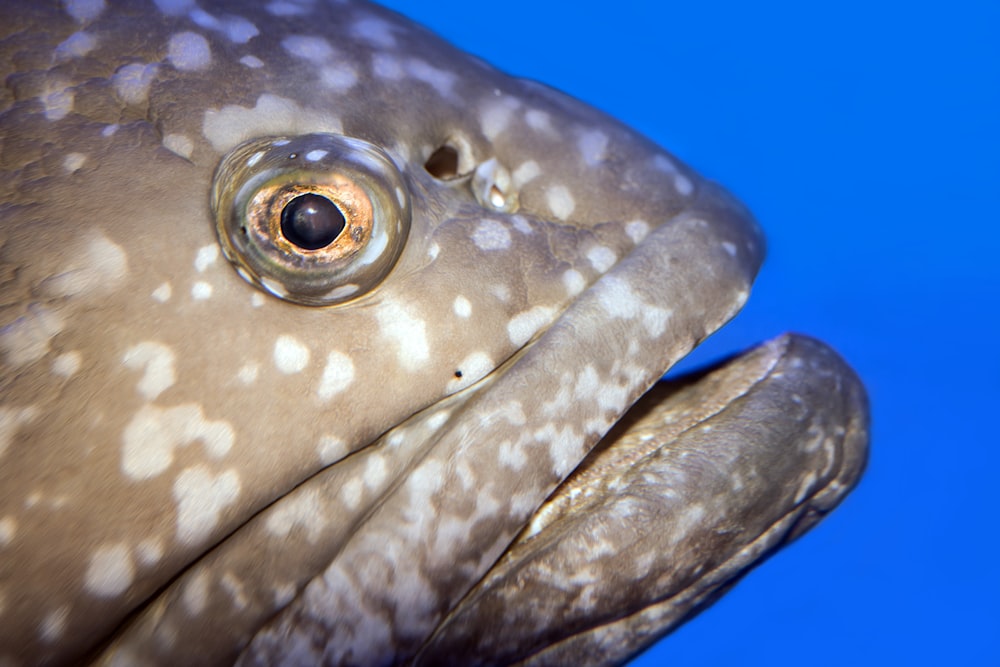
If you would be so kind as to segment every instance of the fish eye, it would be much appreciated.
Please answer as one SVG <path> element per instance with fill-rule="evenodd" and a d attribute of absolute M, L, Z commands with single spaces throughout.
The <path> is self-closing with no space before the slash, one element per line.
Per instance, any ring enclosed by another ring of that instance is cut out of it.
<path fill-rule="evenodd" d="M 317 194 L 307 193 L 298 196 L 286 203 L 281 213 L 281 233 L 292 244 L 306 250 L 317 250 L 333 243 L 346 227 L 346 220 L 341 210 L 332 200 Z"/>
<path fill-rule="evenodd" d="M 290 137 L 256 138 L 237 147 L 224 157 L 216 171 L 212 191 L 212 207 L 223 252 L 245 279 L 281 299 L 308 305 L 331 305 L 357 298 L 375 289 L 390 272 L 401 254 L 410 226 L 410 201 L 402 176 L 389 157 L 377 146 L 357 139 L 333 134 L 313 134 Z"/>

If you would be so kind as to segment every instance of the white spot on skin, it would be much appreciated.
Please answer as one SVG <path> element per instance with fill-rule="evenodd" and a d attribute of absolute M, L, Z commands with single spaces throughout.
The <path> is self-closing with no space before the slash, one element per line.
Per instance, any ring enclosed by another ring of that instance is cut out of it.
<path fill-rule="evenodd" d="M 489 251 L 509 249 L 511 243 L 511 237 L 507 228 L 501 223 L 497 221 L 488 219 L 481 220 L 471 236 L 474 243 L 480 250 Z"/>
<path fill-rule="evenodd" d="M 338 63 L 338 64 L 327 66 L 320 69 L 320 82 L 327 88 L 340 92 L 345 92 L 354 86 L 358 80 L 358 76 L 356 72 L 352 67 L 345 63 Z"/>
<path fill-rule="evenodd" d="M 51 340 L 65 327 L 64 319 L 57 313 L 37 304 L 31 304 L 25 314 L 0 329 L 0 349 L 4 354 L 6 363 L 14 367 L 24 366 L 42 358 L 49 352 Z"/>
<path fill-rule="evenodd" d="M 570 192 L 565 186 L 559 185 L 555 185 L 548 188 L 546 195 L 546 201 L 549 208 L 554 215 L 561 220 L 565 220 L 571 215 L 575 208 L 575 201 Z"/>
<path fill-rule="evenodd" d="M 148 64 L 132 63 L 119 68 L 110 79 L 116 94 L 125 104 L 134 106 L 144 104 L 148 98 L 149 89 L 157 74 L 158 68 L 157 64 Z"/>
<path fill-rule="evenodd" d="M 281 134 L 306 134 L 314 132 L 343 133 L 340 120 L 331 115 L 303 109 L 293 100 L 267 94 L 259 96 L 253 109 L 229 104 L 218 110 L 211 109 L 205 112 L 202 128 L 203 136 L 210 141 L 217 151 L 225 152 L 246 140 L 254 137 Z"/>
<path fill-rule="evenodd" d="M 531 181 L 541 174 L 541 170 L 538 164 L 534 160 L 530 160 L 523 163 L 515 169 L 512 175 L 512 180 L 516 190 Z"/>
<path fill-rule="evenodd" d="M 92 21 L 98 17 L 106 8 L 105 0 L 63 0 L 63 5 L 68 14 L 74 18 L 78 23 L 84 23 Z"/>
<path fill-rule="evenodd" d="M 340 460 L 349 453 L 347 443 L 340 439 L 332 436 L 326 435 L 320 438 L 317 449 L 321 461 L 325 466 L 334 463 Z"/>
<path fill-rule="evenodd" d="M 163 137 L 162 145 L 168 150 L 186 159 L 190 159 L 194 148 L 193 142 L 187 136 L 180 134 L 169 134 Z"/>
<path fill-rule="evenodd" d="M 220 19 L 197 7 L 193 7 L 189 13 L 189 18 L 200 27 L 217 32 L 223 35 L 233 43 L 244 44 L 260 33 L 255 25 L 245 18 L 238 16 L 231 16 Z"/>
<path fill-rule="evenodd" d="M 397 360 L 404 369 L 410 372 L 418 370 L 428 361 L 430 354 L 426 333 L 426 322 L 415 315 L 410 305 L 404 305 L 394 301 L 387 301 L 375 312 L 381 334 L 395 344 Z"/>
<path fill-rule="evenodd" d="M 574 389 L 574 397 L 576 400 L 589 399 L 594 399 L 598 393 L 600 382 L 596 369 L 591 365 L 586 365 L 580 372 L 577 377 Z"/>
<path fill-rule="evenodd" d="M 97 230 L 88 230 L 75 250 L 75 256 L 60 273 L 50 276 L 41 282 L 40 288 L 43 294 L 50 297 L 76 296 L 88 292 L 103 292 L 118 286 L 127 274 L 127 262 L 124 250 Z"/>
<path fill-rule="evenodd" d="M 208 603 L 208 573 L 205 571 L 201 571 L 189 579 L 185 584 L 181 594 L 181 598 L 185 609 L 189 616 L 198 616 L 204 611 Z"/>
<path fill-rule="evenodd" d="M 256 57 L 251 55 L 247 55 L 240 58 L 239 62 L 245 66 L 252 69 L 258 69 L 264 67 L 264 63 L 260 59 Z"/>
<path fill-rule="evenodd" d="M 254 308 L 258 308 L 262 307 L 265 303 L 265 299 L 264 295 L 258 292 L 254 292 L 251 296 L 251 306 Z"/>
<path fill-rule="evenodd" d="M 10 516 L 5 516 L 0 521 L 0 549 L 9 546 L 15 537 L 17 532 L 17 523 L 16 519 Z"/>
<path fill-rule="evenodd" d="M 499 99 L 492 98 L 487 101 L 480 113 L 480 121 L 482 132 L 488 139 L 493 140 L 508 127 L 513 116 L 514 111 L 520 106 L 520 102 L 513 98 L 505 96 Z"/>
<path fill-rule="evenodd" d="M 227 17 L 223 22 L 223 27 L 222 31 L 233 43 L 244 44 L 259 34 L 258 28 L 246 18 L 237 16 Z"/>
<path fill-rule="evenodd" d="M 152 292 L 152 298 L 161 303 L 167 302 L 170 298 L 172 294 L 172 288 L 169 282 L 164 282 Z"/>
<path fill-rule="evenodd" d="M 516 470 L 521 470 L 527 462 L 527 456 L 523 446 L 518 442 L 504 441 L 499 447 L 497 452 L 498 460 L 503 466 Z"/>
<path fill-rule="evenodd" d="M 53 374 L 69 379 L 78 372 L 82 364 L 82 354 L 78 351 L 70 351 L 58 356 L 53 360 L 52 369 Z"/>
<path fill-rule="evenodd" d="M 366 17 L 355 22 L 352 26 L 352 32 L 354 36 L 380 49 L 393 49 L 396 45 L 396 40 L 393 33 L 396 27 L 380 19 L 373 17 Z"/>
<path fill-rule="evenodd" d="M 199 248 L 194 263 L 194 267 L 199 273 L 204 272 L 207 268 L 215 263 L 220 255 L 219 246 L 213 243 Z"/>
<path fill-rule="evenodd" d="M 244 584 L 231 572 L 227 571 L 220 580 L 221 587 L 230 595 L 235 609 L 242 611 L 248 606 L 249 602 L 246 595 L 246 590 Z"/>
<path fill-rule="evenodd" d="M 491 372 L 495 367 L 493 360 L 484 352 L 478 351 L 470 354 L 460 362 L 458 369 L 461 373 L 461 377 L 455 377 L 447 383 L 446 392 L 450 394 L 461 390 L 477 382 Z"/>
<path fill-rule="evenodd" d="M 472 309 L 471 304 L 468 299 L 461 295 L 456 297 L 453 303 L 453 311 L 458 317 L 467 318 L 471 315 Z"/>
<path fill-rule="evenodd" d="M 676 165 L 665 155 L 660 154 L 653 157 L 652 161 L 654 169 L 667 173 L 675 173 L 677 170 Z"/>
<path fill-rule="evenodd" d="M 403 78 L 405 73 L 402 64 L 393 56 L 381 53 L 375 53 L 372 58 L 372 74 L 378 78 L 393 81 L 398 81 Z"/>
<path fill-rule="evenodd" d="M 355 371 L 352 360 L 349 356 L 337 351 L 331 351 L 328 355 L 326 364 L 317 393 L 318 397 L 322 400 L 327 400 L 340 393 L 350 386 L 354 379 Z"/>
<path fill-rule="evenodd" d="M 550 135 L 553 131 L 549 114 L 545 112 L 537 110 L 530 110 L 525 113 L 525 120 L 529 127 L 536 131 L 542 132 Z"/>
<path fill-rule="evenodd" d="M 197 281 L 192 286 L 191 293 L 192 299 L 199 301 L 211 298 L 213 291 L 212 285 L 204 281 Z"/>
<path fill-rule="evenodd" d="M 617 260 L 617 255 L 613 250 L 605 246 L 594 246 L 587 251 L 586 256 L 595 270 L 602 274 L 608 271 L 614 264 Z"/>
<path fill-rule="evenodd" d="M 558 428 L 554 424 L 550 423 L 535 431 L 532 435 L 536 441 L 548 443 L 549 448 L 548 452 L 553 465 L 553 472 L 560 478 L 564 478 L 578 463 L 582 454 L 582 438 L 569 424 Z"/>
<path fill-rule="evenodd" d="M 304 531 L 307 541 L 311 544 L 315 544 L 322 534 L 327 521 L 323 511 L 323 505 L 318 490 L 308 488 L 295 493 L 279 502 L 269 514 L 265 523 L 265 528 L 271 536 L 281 539 L 287 538 L 290 533 L 297 527 Z"/>
<path fill-rule="evenodd" d="M 703 520 L 706 513 L 705 505 L 697 504 L 695 505 L 690 505 L 677 516 L 672 526 L 665 528 L 666 533 L 669 537 L 671 544 L 677 544 L 684 540 L 690 532 L 703 524 Z"/>
<path fill-rule="evenodd" d="M 55 56 L 56 60 L 61 62 L 84 56 L 93 50 L 97 44 L 96 38 L 88 33 L 81 31 L 73 34 L 56 47 L 55 52 Z"/>
<path fill-rule="evenodd" d="M 74 92 L 67 86 L 61 86 L 57 83 L 53 83 L 46 92 L 42 94 L 39 98 L 45 109 L 44 114 L 47 120 L 52 121 L 62 120 L 73 108 L 75 97 Z"/>
<path fill-rule="evenodd" d="M 135 568 L 129 548 L 123 543 L 115 543 L 101 546 L 92 554 L 87 569 L 84 580 L 85 589 L 90 593 L 99 597 L 115 597 L 125 592 L 132 584 L 135 574 Z"/>
<path fill-rule="evenodd" d="M 694 188 L 692 182 L 682 174 L 679 173 L 674 176 L 674 185 L 679 194 L 686 196 L 690 195 L 693 191 Z"/>
<path fill-rule="evenodd" d="M 135 370 L 144 369 L 144 373 L 137 385 L 137 389 L 148 401 L 152 401 L 175 383 L 176 377 L 174 368 L 175 358 L 173 351 L 167 346 L 157 342 L 147 341 L 131 347 L 126 352 L 122 361 L 129 368 Z"/>
<path fill-rule="evenodd" d="M 309 348 L 290 335 L 280 335 L 276 341 L 273 354 L 274 362 L 279 371 L 286 374 L 293 374 L 298 373 L 305 369 L 309 361 L 310 353 Z"/>
<path fill-rule="evenodd" d="M 209 537 L 219 521 L 221 513 L 236 501 L 240 492 L 240 484 L 239 477 L 235 470 L 228 470 L 213 476 L 207 466 L 199 465 L 182 470 L 175 483 L 173 489 L 173 496 L 177 504 L 177 539 L 186 544 L 197 544 Z"/>
<path fill-rule="evenodd" d="M 328 41 L 322 38 L 313 36 L 292 35 L 282 39 L 282 47 L 291 55 L 318 65 L 328 62 L 333 59 L 334 51 Z"/>
<path fill-rule="evenodd" d="M 20 428 L 36 419 L 40 412 L 37 406 L 31 405 L 19 408 L 4 406 L 0 407 L 0 456 L 1 458 L 9 447 Z"/>
<path fill-rule="evenodd" d="M 405 63 L 406 71 L 414 78 L 428 84 L 433 88 L 443 97 L 448 97 L 452 94 L 452 89 L 457 79 L 456 75 L 450 72 L 432 66 L 422 60 L 410 60 Z"/>
<path fill-rule="evenodd" d="M 447 421 L 450 415 L 450 412 L 443 410 L 435 413 L 428 418 L 425 425 L 428 430 L 433 432 L 439 430 Z"/>
<path fill-rule="evenodd" d="M 266 10 L 271 14 L 275 16 L 292 16 L 303 15 L 311 11 L 311 7 L 309 3 L 298 2 L 294 0 L 277 0 L 266 5 Z"/>
<path fill-rule="evenodd" d="M 74 173 L 82 167 L 86 160 L 86 156 L 83 154 L 74 152 L 67 155 L 64 160 L 63 165 L 64 169 L 69 173 Z"/>
<path fill-rule="evenodd" d="M 509 339 L 515 346 L 520 347 L 530 340 L 535 333 L 551 321 L 555 311 L 552 307 L 538 306 L 513 316 L 507 327 Z"/>
<path fill-rule="evenodd" d="M 587 165 L 591 167 L 596 166 L 604 160 L 608 142 L 608 136 L 601 131 L 593 130 L 584 132 L 580 135 L 577 145 L 582 157 Z"/>
<path fill-rule="evenodd" d="M 649 336 L 656 337 L 662 335 L 666 329 L 666 325 L 672 316 L 672 311 L 645 302 L 636 294 L 626 280 L 610 275 L 602 279 L 599 285 L 600 292 L 599 301 L 609 316 L 623 319 L 640 320 Z"/>
<path fill-rule="evenodd" d="M 160 408 L 151 404 L 142 406 L 123 431 L 122 471 L 132 480 L 148 479 L 164 472 L 173 462 L 175 448 L 185 446 L 197 440 L 201 442 L 206 453 L 216 460 L 229 453 L 234 441 L 234 431 L 229 423 L 222 420 L 214 421 L 205 419 L 201 406 L 189 403 L 169 408 Z"/>
<path fill-rule="evenodd" d="M 385 459 L 382 455 L 376 454 L 372 454 L 367 460 L 364 472 L 361 474 L 367 488 L 371 490 L 378 490 L 384 483 L 388 475 L 388 471 Z"/>
<path fill-rule="evenodd" d="M 436 243 L 432 243 L 428 248 L 428 258 L 432 261 L 438 257 L 440 250 L 440 246 Z"/>
<path fill-rule="evenodd" d="M 634 244 L 639 244 L 647 236 L 650 230 L 649 224 L 643 220 L 634 220 L 627 223 L 625 229 L 627 234 Z"/>
<path fill-rule="evenodd" d="M 159 540 L 154 538 L 149 538 L 139 543 L 136 548 L 136 556 L 140 564 L 146 567 L 150 567 L 158 563 L 162 558 L 164 551 L 163 543 Z"/>
<path fill-rule="evenodd" d="M 572 297 L 576 296 L 586 288 L 586 281 L 582 274 L 575 269 L 570 269 L 563 273 L 562 279 L 568 295 Z"/>
<path fill-rule="evenodd" d="M 177 69 L 183 71 L 197 71 L 207 68 L 211 63 L 211 50 L 207 39 L 203 36 L 193 32 L 186 31 L 173 35 L 170 39 L 168 45 L 168 53 L 166 59 Z"/>
<path fill-rule="evenodd" d="M 69 605 L 64 605 L 46 614 L 39 627 L 38 632 L 40 639 L 48 644 L 56 641 L 62 637 L 68 617 L 70 609 Z"/>
<path fill-rule="evenodd" d="M 364 485 L 361 479 L 354 477 L 344 482 L 340 489 L 339 500 L 351 510 L 356 510 L 360 505 L 364 489 Z"/>
<path fill-rule="evenodd" d="M 245 385 L 252 385 L 256 380 L 259 373 L 259 365 L 254 362 L 250 362 L 243 365 L 239 370 L 237 374 L 237 379 Z"/>

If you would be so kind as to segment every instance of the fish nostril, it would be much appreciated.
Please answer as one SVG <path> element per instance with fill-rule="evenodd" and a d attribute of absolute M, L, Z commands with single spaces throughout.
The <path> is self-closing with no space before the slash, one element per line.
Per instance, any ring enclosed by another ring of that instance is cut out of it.
<path fill-rule="evenodd" d="M 425 162 L 424 167 L 426 171 L 434 177 L 440 180 L 448 180 L 453 179 L 459 176 L 459 154 L 456 148 L 448 144 L 443 144 L 434 151 Z"/>

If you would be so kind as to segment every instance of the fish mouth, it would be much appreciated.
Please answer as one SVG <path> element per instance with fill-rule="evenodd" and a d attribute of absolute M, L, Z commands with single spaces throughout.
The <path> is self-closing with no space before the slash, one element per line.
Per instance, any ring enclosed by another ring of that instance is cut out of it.
<path fill-rule="evenodd" d="M 505 664 L 588 664 L 626 661 L 713 602 L 757 563 L 816 524 L 857 485 L 868 457 L 868 401 L 859 377 L 831 348 L 812 338 L 788 333 L 711 368 L 658 384 L 645 394 L 536 513 L 530 523 L 490 571 L 453 610 L 421 650 L 413 664 L 456 664 L 456 656 Z M 475 631 L 493 623 L 505 628 L 503 636 Z"/>

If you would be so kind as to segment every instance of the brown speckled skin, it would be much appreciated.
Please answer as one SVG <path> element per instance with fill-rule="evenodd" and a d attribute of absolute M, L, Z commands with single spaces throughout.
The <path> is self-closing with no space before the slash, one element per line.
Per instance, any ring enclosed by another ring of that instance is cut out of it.
<path fill-rule="evenodd" d="M 6 2 L 0 6 L 0 515 L 0 664 L 70 664 L 85 660 L 122 664 L 276 664 L 611 663 L 623 661 L 670 629 L 760 558 L 834 507 L 858 480 L 867 452 L 867 409 L 862 388 L 850 369 L 822 344 L 796 336 L 777 339 L 684 389 L 658 388 L 622 417 L 670 365 L 739 310 L 764 255 L 761 231 L 740 204 L 649 141 L 604 115 L 538 84 L 504 76 L 385 9 L 354 2 L 154 3 Z M 241 278 L 219 250 L 210 195 L 219 161 L 243 140 L 314 133 L 344 134 L 374 144 L 389 154 L 406 187 L 412 219 L 399 262 L 377 287 L 340 306 L 310 307 L 267 295 Z M 439 179 L 423 168 L 432 151 L 447 143 L 458 151 L 458 178 Z M 484 177 L 517 204 L 497 209 L 482 199 Z"/>

